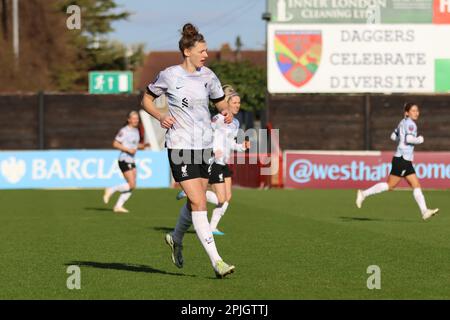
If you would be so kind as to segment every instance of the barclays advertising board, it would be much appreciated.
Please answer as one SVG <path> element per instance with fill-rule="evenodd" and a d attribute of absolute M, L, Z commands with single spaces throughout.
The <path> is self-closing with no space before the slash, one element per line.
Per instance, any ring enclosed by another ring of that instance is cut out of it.
<path fill-rule="evenodd" d="M 0 189 L 30 189 L 53 188 L 102 188 L 122 183 L 124 179 L 118 165 L 118 151 L 94 150 L 73 150 L 69 151 L 8 151 L 0 152 Z M 137 174 L 137 187 L 150 188 L 165 188 L 170 186 L 170 176 L 169 165 L 166 152 L 139 151 L 136 156 Z"/>

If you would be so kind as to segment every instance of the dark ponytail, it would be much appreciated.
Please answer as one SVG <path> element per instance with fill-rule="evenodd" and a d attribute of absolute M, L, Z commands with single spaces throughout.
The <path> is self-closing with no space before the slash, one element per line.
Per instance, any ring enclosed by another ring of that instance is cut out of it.
<path fill-rule="evenodd" d="M 409 112 L 412 107 L 415 106 L 419 106 L 416 103 L 408 102 L 404 104 L 404 112 Z"/>
<path fill-rule="evenodd" d="M 408 102 L 404 104 L 404 113 L 406 113 L 410 111 L 410 110 L 413 106 L 417 106 L 418 108 L 418 104 L 412 102 Z M 406 117 L 408 116 L 406 115 L 405 115 Z"/>
<path fill-rule="evenodd" d="M 179 42 L 179 48 L 184 58 L 184 51 L 185 49 L 189 49 L 195 46 L 197 42 L 205 42 L 204 36 L 198 32 L 198 30 L 195 26 L 190 23 L 188 23 L 183 26 L 182 32 L 181 30 L 182 37 Z"/>

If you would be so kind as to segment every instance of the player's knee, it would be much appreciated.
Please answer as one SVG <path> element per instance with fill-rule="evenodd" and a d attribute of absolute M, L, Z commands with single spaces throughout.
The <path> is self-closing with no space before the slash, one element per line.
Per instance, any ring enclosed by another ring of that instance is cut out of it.
<path fill-rule="evenodd" d="M 191 204 L 192 211 L 206 211 L 207 209 L 206 197 L 205 199 L 201 198 L 197 198 L 199 199 L 190 199 L 190 206 Z"/>

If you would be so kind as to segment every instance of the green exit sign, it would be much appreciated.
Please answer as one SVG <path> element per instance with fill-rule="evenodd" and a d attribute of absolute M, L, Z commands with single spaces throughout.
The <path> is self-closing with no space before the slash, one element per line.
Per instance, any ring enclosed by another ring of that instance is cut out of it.
<path fill-rule="evenodd" d="M 133 73 L 128 71 L 124 72 L 121 71 L 113 72 L 94 71 L 89 73 L 89 94 L 114 94 L 131 93 L 133 90 Z"/>

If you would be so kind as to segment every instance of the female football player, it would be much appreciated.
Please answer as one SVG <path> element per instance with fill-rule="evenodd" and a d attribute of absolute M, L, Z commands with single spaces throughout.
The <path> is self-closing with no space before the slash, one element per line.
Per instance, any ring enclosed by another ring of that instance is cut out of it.
<path fill-rule="evenodd" d="M 159 120 L 162 127 L 167 129 L 166 138 L 166 143 L 172 174 L 176 182 L 179 182 L 188 199 L 187 203 L 181 210 L 178 221 L 173 232 L 166 234 L 165 239 L 171 250 L 173 263 L 179 268 L 183 267 L 182 242 L 185 233 L 193 223 L 198 237 L 209 257 L 217 277 L 222 278 L 234 271 L 235 267 L 224 262 L 218 252 L 209 224 L 207 214 L 206 193 L 211 166 L 213 162 L 213 135 L 211 127 L 211 117 L 208 106 L 210 99 L 229 124 L 234 116 L 228 112 L 224 94 L 220 82 L 213 71 L 203 65 L 208 57 L 206 42 L 204 38 L 192 24 L 188 23 L 183 27 L 182 36 L 179 42 L 179 47 L 184 59 L 181 65 L 172 66 L 160 72 L 155 81 L 148 86 L 141 105 L 150 115 Z M 154 99 L 163 94 L 167 95 L 169 107 L 169 114 L 161 114 L 154 104 Z"/>
<path fill-rule="evenodd" d="M 250 147 L 250 142 L 246 141 L 242 144 L 237 143 L 237 137 L 240 125 L 238 120 L 234 118 L 232 123 L 228 124 L 224 123 L 224 116 L 219 114 L 212 118 L 212 125 L 214 132 L 214 145 L 213 149 L 215 156 L 215 161 L 212 167 L 209 183 L 212 187 L 213 191 L 207 191 L 206 196 L 208 201 L 216 205 L 210 223 L 210 227 L 214 235 L 224 235 L 224 233 L 217 229 L 218 223 L 225 213 L 231 200 L 232 194 L 232 174 L 229 168 L 228 163 L 231 157 L 233 151 L 243 152 Z M 241 101 L 239 94 L 229 85 L 225 85 L 223 88 L 230 112 L 235 116 L 239 113 Z M 178 195 L 176 199 L 180 199 L 186 195 L 182 190 Z"/>
<path fill-rule="evenodd" d="M 139 143 L 140 139 L 139 129 L 138 129 L 140 120 L 138 112 L 132 111 L 128 114 L 127 121 L 127 125 L 122 128 L 118 133 L 113 142 L 113 147 L 121 151 L 119 155 L 119 161 L 118 159 L 119 167 L 127 183 L 109 188 L 105 189 L 103 199 L 105 204 L 108 203 L 112 195 L 116 192 L 120 192 L 121 194 L 114 208 L 114 212 L 119 213 L 125 213 L 130 212 L 122 206 L 128 201 L 132 194 L 133 189 L 136 187 L 136 172 L 135 155 L 138 149 L 144 149 L 145 145 Z"/>
<path fill-rule="evenodd" d="M 391 139 L 399 144 L 392 161 L 392 168 L 389 176 L 387 182 L 379 183 L 364 191 L 358 190 L 356 202 L 357 207 L 361 208 L 362 204 L 366 197 L 389 190 L 393 190 L 404 177 L 408 183 L 413 189 L 413 195 L 419 207 L 424 220 L 428 219 L 437 213 L 440 209 L 428 209 L 421 188 L 420 183 L 417 177 L 412 163 L 414 155 L 414 149 L 415 145 L 422 144 L 424 140 L 423 136 L 417 136 L 417 128 L 416 123 L 420 114 L 418 105 L 414 103 L 406 103 L 404 107 L 404 117 L 391 135 Z"/>

